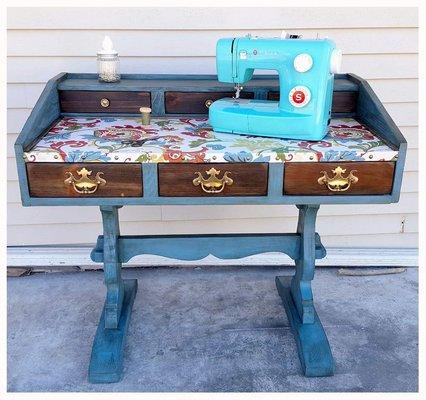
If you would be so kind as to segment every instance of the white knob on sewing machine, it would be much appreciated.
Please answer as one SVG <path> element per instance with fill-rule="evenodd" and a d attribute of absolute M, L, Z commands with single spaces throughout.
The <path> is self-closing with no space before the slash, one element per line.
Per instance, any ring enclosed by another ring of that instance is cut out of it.
<path fill-rule="evenodd" d="M 341 69 L 342 59 L 342 51 L 339 49 L 334 49 L 332 52 L 330 59 L 330 73 L 334 74 L 336 73 L 340 73 Z"/>
<path fill-rule="evenodd" d="M 312 67 L 313 65 L 313 61 L 312 57 L 308 54 L 307 53 L 303 53 L 296 56 L 293 63 L 296 71 L 301 73 L 309 71 Z"/>

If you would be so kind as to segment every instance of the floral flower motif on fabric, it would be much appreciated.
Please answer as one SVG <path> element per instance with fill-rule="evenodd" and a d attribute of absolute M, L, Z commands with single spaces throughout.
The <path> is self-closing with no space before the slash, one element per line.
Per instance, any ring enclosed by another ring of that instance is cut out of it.
<path fill-rule="evenodd" d="M 208 123 L 207 118 L 184 118 L 172 117 L 152 118 L 150 126 L 142 126 L 140 118 L 136 117 L 64 117 L 55 124 L 35 145 L 31 150 L 25 153 L 27 161 L 40 162 L 136 162 L 140 163 L 179 162 L 199 163 L 220 162 L 290 162 L 349 161 L 389 161 L 395 158 L 398 152 L 390 148 L 372 132 L 355 120 L 350 118 L 332 120 L 326 137 L 320 141 L 315 141 L 273 138 L 215 132 Z"/>

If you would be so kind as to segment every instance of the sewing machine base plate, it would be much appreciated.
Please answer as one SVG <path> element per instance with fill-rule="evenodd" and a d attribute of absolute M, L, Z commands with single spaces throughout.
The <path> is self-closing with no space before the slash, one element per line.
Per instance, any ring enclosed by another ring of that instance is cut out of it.
<path fill-rule="evenodd" d="M 327 123 L 318 123 L 318 119 L 313 115 L 308 114 L 293 113 L 280 108 L 279 102 L 263 100 L 224 98 L 215 101 L 209 108 L 209 122 L 217 132 L 235 133 L 245 135 L 271 137 L 284 139 L 315 140 L 322 140 L 328 132 Z"/>

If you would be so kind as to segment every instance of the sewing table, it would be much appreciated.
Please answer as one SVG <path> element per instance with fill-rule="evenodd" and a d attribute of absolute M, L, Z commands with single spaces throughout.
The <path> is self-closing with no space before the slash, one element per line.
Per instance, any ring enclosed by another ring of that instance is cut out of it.
<path fill-rule="evenodd" d="M 326 376 L 334 374 L 334 363 L 328 340 L 314 306 L 311 282 L 314 277 L 315 260 L 325 257 L 326 251 L 315 228 L 316 215 L 321 204 L 345 204 L 349 205 L 398 202 L 406 149 L 406 141 L 366 81 L 352 74 L 335 75 L 332 113 L 328 136 L 317 142 L 236 135 L 214 132 L 207 122 L 208 107 L 215 99 L 233 96 L 232 86 L 218 82 L 214 75 L 123 75 L 120 83 L 99 83 L 95 74 L 61 73 L 48 82 L 17 140 L 15 146 L 22 201 L 24 206 L 95 206 L 100 208 L 104 231 L 98 239 L 90 257 L 104 266 L 106 298 L 94 341 L 89 368 L 89 382 L 115 382 L 121 379 L 123 367 L 123 350 L 138 282 L 121 278 L 122 265 L 138 254 L 152 254 L 184 260 L 198 260 L 210 254 L 223 259 L 234 259 L 265 252 L 283 252 L 296 262 L 294 277 L 276 277 L 276 285 L 296 340 L 303 373 L 307 376 Z M 119 235 L 119 207 L 134 205 L 230 205 L 234 204 L 281 204 L 296 205 L 299 215 L 296 232 L 275 234 L 231 234 L 132 236 Z M 257 76 L 244 87 L 241 97 L 274 100 L 279 98 L 277 76 Z M 139 107 L 152 107 L 152 118 L 150 125 L 141 125 Z"/>

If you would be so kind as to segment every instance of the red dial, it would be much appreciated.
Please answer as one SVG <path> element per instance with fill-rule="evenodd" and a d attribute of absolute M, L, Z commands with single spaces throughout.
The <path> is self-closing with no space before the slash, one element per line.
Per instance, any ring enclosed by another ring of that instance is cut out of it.
<path fill-rule="evenodd" d="M 292 97 L 293 101 L 297 104 L 300 104 L 304 102 L 305 100 L 305 94 L 304 92 L 300 90 L 297 90 L 293 93 Z"/>
<path fill-rule="evenodd" d="M 291 105 L 298 108 L 306 106 L 309 102 L 311 98 L 311 93 L 309 89 L 305 86 L 294 86 L 290 91 L 288 95 L 288 99 Z"/>

